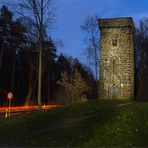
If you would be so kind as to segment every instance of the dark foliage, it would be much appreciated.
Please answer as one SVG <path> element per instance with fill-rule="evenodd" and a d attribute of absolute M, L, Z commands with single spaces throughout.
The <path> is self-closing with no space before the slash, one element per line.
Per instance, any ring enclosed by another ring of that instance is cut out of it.
<path fill-rule="evenodd" d="M 136 29 L 135 44 L 135 85 L 135 91 L 136 99 L 141 100 L 148 100 L 148 93 L 147 89 L 148 85 L 148 19 L 146 18 L 142 19 L 141 19 L 139 23 L 139 28 Z"/>
<path fill-rule="evenodd" d="M 14 14 L 11 12 L 9 10 L 6 6 L 2 6 L 0 13 L 0 101 L 0 106 L 6 106 L 8 102 L 7 103 L 6 95 L 8 91 L 12 91 L 14 95 L 14 98 L 12 102 L 13 105 L 32 105 L 37 104 L 37 100 L 38 68 L 38 55 L 39 55 L 37 46 L 39 43 L 33 38 L 35 37 L 28 34 L 28 28 L 34 30 L 34 28 L 28 24 L 27 20 L 20 18 L 15 20 L 13 17 Z M 67 71 L 68 74 L 71 75 L 73 74 L 75 69 L 78 68 L 79 71 L 84 79 L 89 83 L 89 87 L 92 88 L 95 83 L 94 77 L 90 69 L 86 66 L 82 65 L 78 59 L 74 59 L 71 57 L 67 57 L 63 55 L 57 56 L 56 51 L 56 47 L 52 39 L 45 33 L 43 44 L 43 50 L 42 57 L 43 55 L 42 66 L 43 66 L 42 71 L 42 103 L 47 104 L 53 102 L 62 102 L 60 96 L 59 92 L 63 93 L 61 88 L 57 85 L 57 81 L 60 80 L 61 74 L 62 72 Z M 87 93 L 87 98 L 95 98 L 96 89 L 90 89 Z"/>

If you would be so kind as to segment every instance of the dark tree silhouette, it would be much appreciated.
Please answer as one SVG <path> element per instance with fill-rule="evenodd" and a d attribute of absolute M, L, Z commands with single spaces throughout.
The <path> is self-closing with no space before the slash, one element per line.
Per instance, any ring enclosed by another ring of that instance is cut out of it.
<path fill-rule="evenodd" d="M 99 74 L 99 38 L 98 21 L 98 17 L 96 16 L 89 16 L 87 17 L 86 18 L 84 24 L 81 26 L 81 30 L 86 34 L 84 40 L 86 44 L 85 53 L 86 51 L 87 58 L 90 60 L 91 66 L 93 62 L 93 64 L 95 68 L 95 73 L 97 89 L 98 90 L 99 90 L 99 80 L 98 82 L 99 76 L 98 78 Z M 97 90 L 97 92 L 98 95 L 98 91 Z"/>

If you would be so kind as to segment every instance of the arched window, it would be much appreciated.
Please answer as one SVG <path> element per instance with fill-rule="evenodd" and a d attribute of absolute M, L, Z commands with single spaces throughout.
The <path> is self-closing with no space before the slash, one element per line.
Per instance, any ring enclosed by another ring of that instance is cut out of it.
<path fill-rule="evenodd" d="M 117 37 L 113 36 L 115 37 L 112 37 L 112 46 L 117 46 Z"/>

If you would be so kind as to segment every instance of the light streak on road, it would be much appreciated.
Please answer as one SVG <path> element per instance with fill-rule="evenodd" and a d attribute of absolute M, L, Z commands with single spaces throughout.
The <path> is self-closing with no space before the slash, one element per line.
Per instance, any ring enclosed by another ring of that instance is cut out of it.
<path fill-rule="evenodd" d="M 11 110 L 11 112 L 17 112 L 30 111 L 34 111 L 39 109 L 39 107 L 37 106 L 17 106 L 13 107 L 12 105 Z M 42 108 L 44 110 L 53 109 L 54 108 L 61 107 L 64 105 L 43 105 Z M 5 113 L 6 111 L 7 109 L 8 111 L 8 107 L 0 107 L 0 113 Z"/>

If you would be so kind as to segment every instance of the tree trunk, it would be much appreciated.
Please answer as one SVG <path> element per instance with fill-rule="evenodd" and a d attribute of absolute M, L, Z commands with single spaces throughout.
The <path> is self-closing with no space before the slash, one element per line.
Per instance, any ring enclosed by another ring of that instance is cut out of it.
<path fill-rule="evenodd" d="M 45 1 L 41 0 L 40 10 L 40 14 L 37 15 L 41 16 L 39 18 L 40 22 L 39 20 L 39 26 L 38 30 L 39 34 L 39 63 L 38 78 L 38 105 L 39 109 L 41 109 L 41 105 L 42 105 L 41 101 L 42 93 L 41 95 L 42 89 L 42 58 L 43 44 L 43 28 L 44 30 L 43 23 L 43 19 L 44 11 L 43 13 L 44 8 L 43 7 L 43 2 Z"/>
<path fill-rule="evenodd" d="M 2 45 L 2 49 L 0 55 L 0 68 L 1 70 L 2 61 L 4 48 L 4 40 L 3 38 Z"/>
<path fill-rule="evenodd" d="M 49 91 L 50 87 L 49 89 L 50 83 L 50 76 L 48 76 L 47 89 L 47 104 L 49 104 Z"/>
<path fill-rule="evenodd" d="M 11 77 L 12 75 L 11 80 L 11 90 L 15 89 L 14 88 L 15 75 L 16 63 L 16 51 L 14 46 L 13 53 L 13 62 L 12 69 L 12 73 Z"/>
<path fill-rule="evenodd" d="M 30 105 L 30 101 L 32 96 L 33 90 L 32 80 L 33 78 L 33 70 L 31 66 L 30 67 L 29 78 L 28 91 L 26 98 L 25 105 L 26 106 Z"/>
<path fill-rule="evenodd" d="M 94 44 L 95 52 L 95 70 L 96 76 L 96 80 L 97 94 L 97 99 L 99 96 L 99 91 L 98 93 L 99 89 L 98 78 L 98 62 L 97 53 L 97 49 L 95 45 Z"/>
<path fill-rule="evenodd" d="M 42 39 L 40 36 L 40 40 L 39 43 L 40 41 L 39 45 L 40 43 L 39 48 L 39 64 L 38 77 L 38 105 L 40 110 L 41 108 L 41 96 L 42 82 Z"/>

